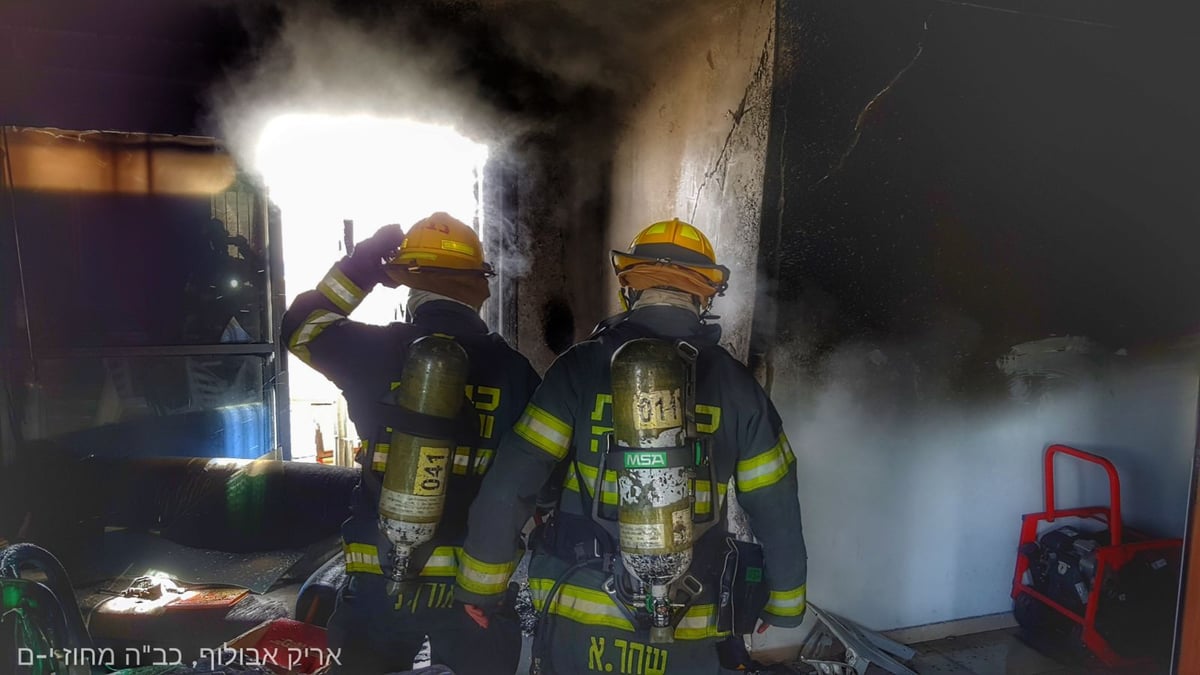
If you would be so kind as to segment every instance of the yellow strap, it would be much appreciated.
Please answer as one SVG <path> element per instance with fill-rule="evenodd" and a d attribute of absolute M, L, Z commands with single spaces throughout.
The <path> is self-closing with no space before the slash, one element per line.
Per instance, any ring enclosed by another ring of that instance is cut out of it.
<path fill-rule="evenodd" d="M 379 574 L 383 574 L 377 547 L 370 544 L 351 542 L 343 544 L 347 572 Z M 440 546 L 435 548 L 427 562 L 420 572 L 418 576 L 452 577 L 456 575 L 457 569 L 457 558 L 460 548 L 451 546 Z"/>
<path fill-rule="evenodd" d="M 549 612 L 583 624 L 603 626 L 632 632 L 632 626 L 622 611 L 606 593 L 595 589 L 569 584 L 562 584 L 551 605 Z M 703 639 L 729 634 L 716 629 L 716 606 L 711 604 L 692 606 L 681 619 L 674 633 L 676 639 L 687 640 Z M 555 584 L 555 579 L 531 578 L 529 582 L 534 606 L 539 612 L 545 604 L 547 596 Z"/>

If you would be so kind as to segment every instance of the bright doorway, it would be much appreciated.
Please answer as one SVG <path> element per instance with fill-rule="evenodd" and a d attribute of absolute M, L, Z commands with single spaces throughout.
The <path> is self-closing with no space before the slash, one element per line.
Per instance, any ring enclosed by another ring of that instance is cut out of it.
<path fill-rule="evenodd" d="M 314 288 L 333 263 L 346 254 L 346 241 L 360 242 L 385 224 L 398 223 L 406 227 L 435 211 L 445 211 L 479 229 L 482 221 L 481 180 L 488 150 L 451 129 L 403 120 L 371 117 L 289 114 L 275 118 L 262 130 L 256 150 L 256 167 L 281 215 L 285 286 L 288 305 L 300 293 Z M 335 385 L 299 359 L 288 360 L 291 454 L 294 460 L 349 464 L 360 439 L 346 416 L 346 405 Z M 377 287 L 351 315 L 355 321 L 382 325 L 401 319 L 407 290 Z"/>

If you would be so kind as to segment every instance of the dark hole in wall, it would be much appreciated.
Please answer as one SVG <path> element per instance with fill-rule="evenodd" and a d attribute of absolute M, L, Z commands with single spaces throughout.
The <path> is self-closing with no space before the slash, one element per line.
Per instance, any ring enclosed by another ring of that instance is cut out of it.
<path fill-rule="evenodd" d="M 575 338 L 574 329 L 574 314 L 569 304 L 562 297 L 554 297 L 546 302 L 543 308 L 542 316 L 543 320 L 543 335 L 546 345 L 556 356 L 567 350 L 574 342 Z"/>

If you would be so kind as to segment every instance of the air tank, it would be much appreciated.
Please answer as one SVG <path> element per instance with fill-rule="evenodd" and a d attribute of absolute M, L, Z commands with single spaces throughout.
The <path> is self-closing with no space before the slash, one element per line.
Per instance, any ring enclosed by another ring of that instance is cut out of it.
<path fill-rule="evenodd" d="M 389 593 L 396 594 L 408 572 L 409 561 L 414 548 L 431 540 L 441 519 L 456 443 L 453 438 L 434 438 L 395 428 L 392 432 L 379 504 L 380 526 L 393 547 L 389 567 L 384 570 L 389 579 Z M 395 404 L 410 412 L 447 420 L 457 419 L 463 402 L 469 362 L 464 349 L 451 339 L 435 335 L 418 339 L 410 345 L 398 388 L 393 391 Z"/>
<path fill-rule="evenodd" d="M 619 548 L 624 567 L 646 587 L 646 606 L 652 617 L 651 642 L 671 642 L 671 613 L 668 586 L 686 573 L 692 562 L 693 526 L 691 496 L 692 467 L 680 461 L 678 449 L 672 453 L 665 451 L 686 445 L 684 395 L 688 367 L 671 343 L 654 339 L 637 339 L 626 343 L 612 356 L 611 373 L 613 400 L 613 440 L 617 447 L 632 449 L 621 453 L 622 461 L 617 475 Z"/>

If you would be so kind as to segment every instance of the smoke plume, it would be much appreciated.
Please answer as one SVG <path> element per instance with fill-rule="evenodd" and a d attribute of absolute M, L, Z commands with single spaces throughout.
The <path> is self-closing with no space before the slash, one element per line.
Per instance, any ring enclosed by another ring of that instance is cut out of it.
<path fill-rule="evenodd" d="M 1062 443 L 1107 456 L 1120 469 L 1126 522 L 1159 535 L 1179 536 L 1183 530 L 1194 442 L 1198 379 L 1194 352 L 1132 357 L 1076 337 L 1053 337 L 1022 344 L 1003 354 L 981 354 L 971 347 L 972 323 L 947 319 L 934 331 L 905 340 L 847 342 L 819 353 L 796 337 L 778 347 L 773 393 L 797 456 L 806 541 L 810 555 L 810 593 L 814 602 L 874 628 L 889 629 L 1007 611 L 1021 515 L 1043 509 L 1042 453 L 1049 444 Z M 1092 466 L 1060 458 L 1057 489 L 1059 506 L 1105 505 L 1109 500 L 1105 474 Z M 975 378 L 968 388 L 961 385 L 962 371 L 985 360 L 996 374 L 989 385 Z M 855 573 L 851 579 L 843 573 L 851 560 Z"/>

